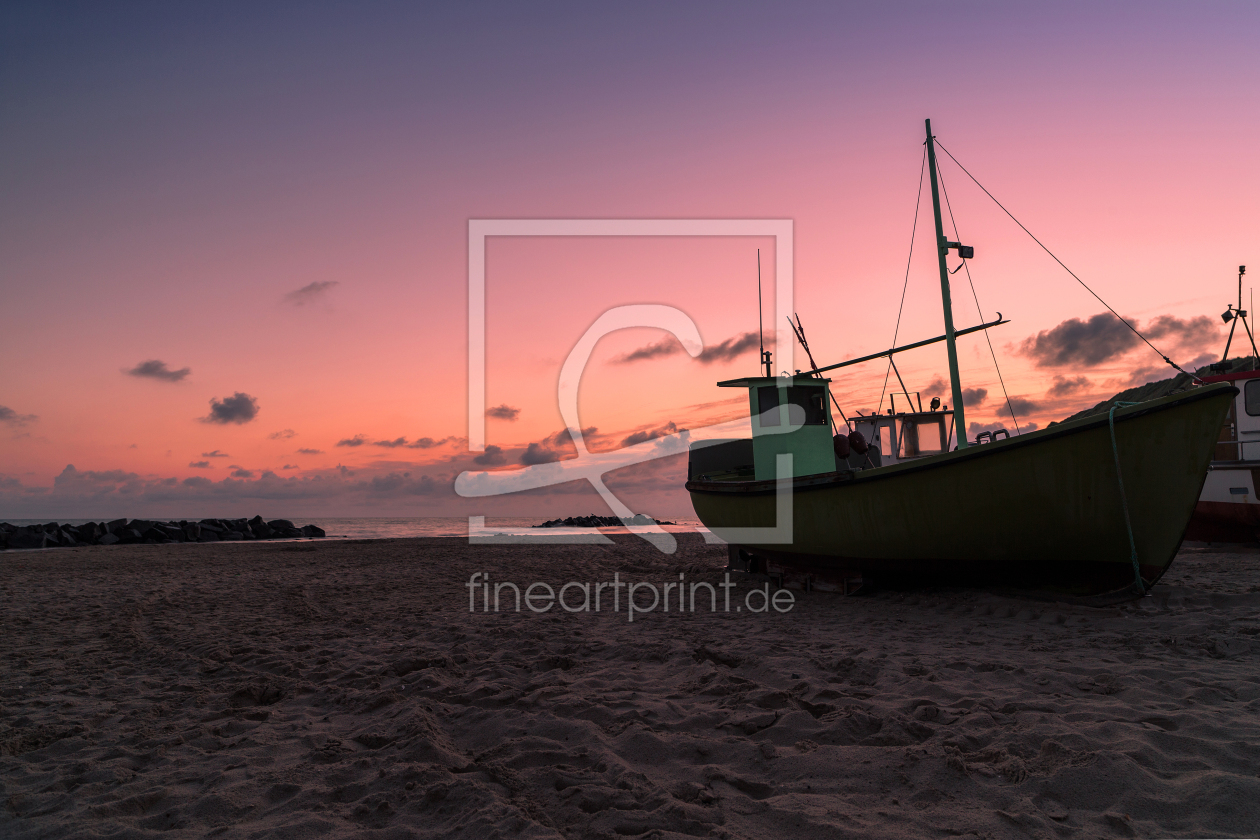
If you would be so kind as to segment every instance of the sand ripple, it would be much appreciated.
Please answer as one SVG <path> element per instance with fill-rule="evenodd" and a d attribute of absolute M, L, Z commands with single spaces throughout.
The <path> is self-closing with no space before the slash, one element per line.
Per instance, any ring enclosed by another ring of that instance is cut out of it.
<path fill-rule="evenodd" d="M 720 580 L 725 553 L 688 538 L 670 558 L 631 538 L 610 547 L 470 547 L 460 541 L 432 539 L 273 545 L 126 546 L 12 554 L 0 559 L 3 640 L 0 644 L 0 833 L 7 837 L 508 837 L 1004 837 L 1257 836 L 1260 827 L 1260 554 L 1186 550 L 1154 597 L 1132 606 L 1101 609 L 1059 605 L 977 590 L 885 592 L 859 598 L 801 592 L 789 613 L 651 613 L 628 623 L 624 614 L 469 614 L 467 580 L 475 570 L 515 582 L 586 580 Z"/>

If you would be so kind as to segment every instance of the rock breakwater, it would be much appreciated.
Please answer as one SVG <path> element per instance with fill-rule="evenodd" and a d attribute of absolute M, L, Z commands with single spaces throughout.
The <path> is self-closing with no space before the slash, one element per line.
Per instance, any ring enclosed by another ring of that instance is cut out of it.
<path fill-rule="evenodd" d="M 537 528 L 558 527 L 613 527 L 647 525 L 674 525 L 675 523 L 667 521 L 658 521 L 644 514 L 637 514 L 633 517 L 624 519 L 612 516 L 605 516 L 591 515 L 552 520 L 533 526 Z"/>
<path fill-rule="evenodd" d="M 121 519 L 72 525 L 53 522 L 37 525 L 21 526 L 0 522 L 0 549 L 26 549 L 123 544 L 151 544 L 309 538 L 322 538 L 326 536 L 324 530 L 315 525 L 295 526 L 293 522 L 283 519 L 264 521 L 260 515 L 250 519 L 205 519 L 198 521 L 166 521 Z"/>

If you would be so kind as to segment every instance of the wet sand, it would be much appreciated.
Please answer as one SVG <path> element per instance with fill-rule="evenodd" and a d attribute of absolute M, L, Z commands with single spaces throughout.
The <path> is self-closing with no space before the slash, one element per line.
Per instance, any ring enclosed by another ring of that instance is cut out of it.
<path fill-rule="evenodd" d="M 1105 609 L 1061 605 L 979 590 L 884 591 L 858 597 L 798 592 L 788 612 L 734 612 L 757 581 L 740 578 L 728 611 L 709 612 L 704 588 L 696 611 L 615 612 L 590 612 L 502 613 L 469 612 L 469 577 L 476 572 L 516 583 L 577 581 L 722 582 L 725 551 L 688 537 L 674 556 L 661 555 L 640 540 L 619 536 L 616 546 L 473 546 L 451 539 L 101 547 L 0 554 L 0 835 L 7 837 L 749 837 L 1240 837 L 1260 834 L 1260 550 L 1186 549 L 1150 599 Z"/>

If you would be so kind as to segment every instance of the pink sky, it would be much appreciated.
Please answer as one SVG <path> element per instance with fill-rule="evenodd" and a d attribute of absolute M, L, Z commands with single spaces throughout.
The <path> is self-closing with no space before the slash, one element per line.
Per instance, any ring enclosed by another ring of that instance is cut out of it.
<path fill-rule="evenodd" d="M 216 18 L 163 7 L 60 11 L 10 6 L 0 46 L 4 185 L 0 222 L 5 329 L 0 330 L 0 489 L 0 518 L 137 516 L 571 514 L 602 510 L 589 488 L 563 488 L 513 499 L 461 500 L 449 488 L 454 475 L 474 465 L 466 446 L 467 223 L 471 218 L 773 218 L 793 220 L 795 300 L 821 364 L 880 350 L 891 342 L 904 275 L 927 116 L 943 144 L 1114 308 L 1145 326 L 1166 315 L 1158 345 L 1184 365 L 1224 346 L 1219 314 L 1234 297 L 1237 265 L 1260 265 L 1257 77 L 1253 58 L 1260 14 L 1252 4 L 1056 6 L 1054 12 L 984 3 L 949 12 L 928 4 L 895 12 L 815 6 L 651 6 L 609 13 L 578 6 L 419 11 L 402 6 L 312 7 L 300 17 L 247 5 Z M 509 466 L 564 427 L 554 398 L 559 367 L 578 336 L 611 305 L 665 303 L 690 313 L 710 345 L 756 330 L 755 249 L 761 248 L 767 289 L 773 281 L 772 239 L 492 239 L 487 253 L 487 403 L 520 409 L 514 420 L 489 419 L 488 434 Z M 986 320 L 999 311 L 1013 322 L 991 332 L 1009 393 L 1033 404 L 1019 419 L 1044 426 L 1131 384 L 1166 375 L 1150 350 L 1120 348 L 1099 360 L 1038 367 L 1021 349 L 1025 339 L 1104 310 L 946 160 L 942 167 Z M 582 381 L 582 425 L 596 427 L 595 448 L 615 448 L 633 433 L 735 418 L 744 406 L 714 382 L 756 371 L 756 352 L 706 365 L 679 355 L 620 365 L 615 358 L 662 336 L 634 329 L 602 341 Z M 931 337 L 943 331 L 926 191 L 899 340 Z M 676 458 L 614 476 L 632 507 L 664 517 L 690 513 Z M 997 422 L 1001 391 L 983 337 L 960 340 L 963 385 L 989 392 L 967 420 Z M 834 386 L 846 410 L 878 405 L 885 367 L 874 363 L 838 375 Z M 912 390 L 946 373 L 940 346 L 898 361 Z M 211 402 L 241 393 L 258 406 L 247 423 L 206 423 Z M 979 321 L 964 274 L 953 276 L 958 325 Z M 174 381 L 125 373 L 150 359 L 189 373 Z M 399 439 L 444 441 L 433 447 L 375 445 Z"/>

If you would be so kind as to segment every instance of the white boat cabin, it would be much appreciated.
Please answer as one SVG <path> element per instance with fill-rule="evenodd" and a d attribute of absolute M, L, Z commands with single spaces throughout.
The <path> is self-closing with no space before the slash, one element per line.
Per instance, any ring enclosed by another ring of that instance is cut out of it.
<path fill-rule="evenodd" d="M 949 450 L 953 431 L 953 412 L 947 409 L 883 414 L 857 415 L 850 420 L 853 426 L 879 455 L 880 465 L 890 465 L 933 455 L 939 455 Z"/>
<path fill-rule="evenodd" d="M 1241 391 L 1234 399 L 1221 430 L 1200 501 L 1241 504 L 1260 504 L 1260 437 L 1260 370 L 1204 376 L 1204 383 L 1230 382 Z"/>

